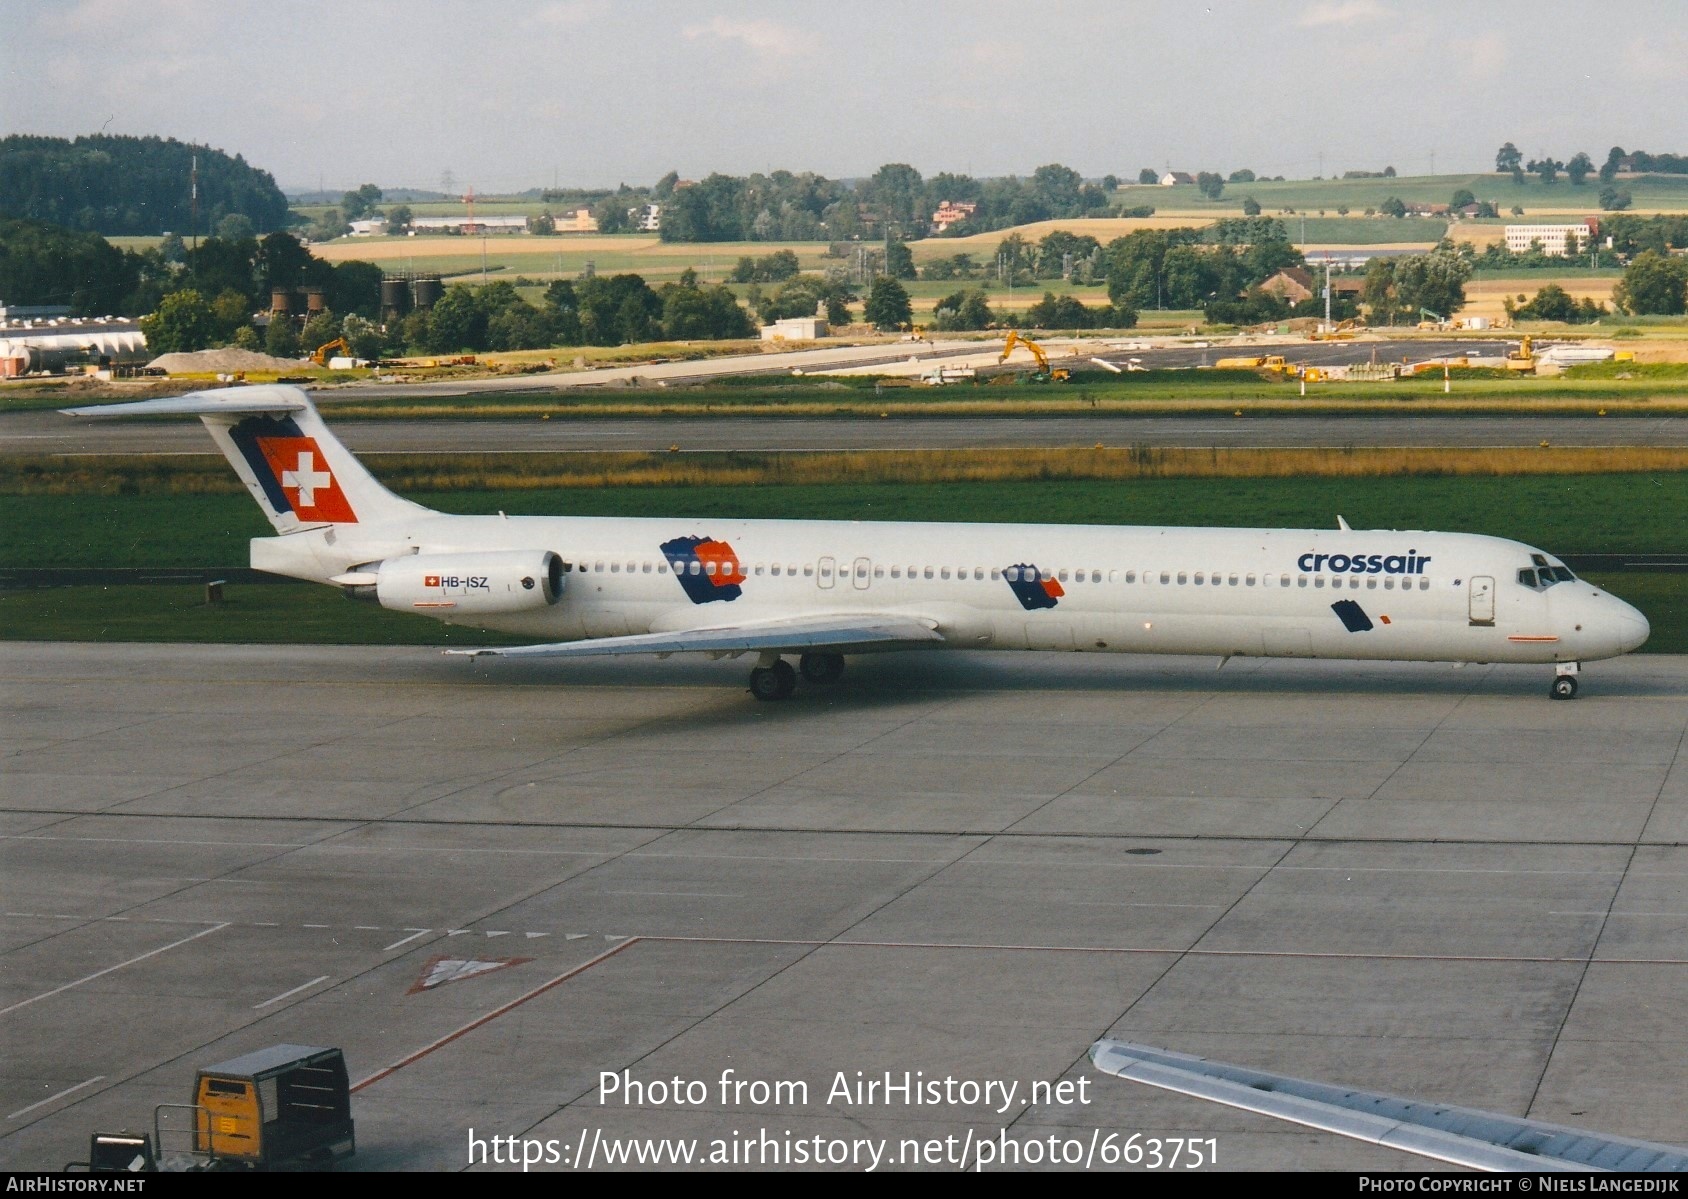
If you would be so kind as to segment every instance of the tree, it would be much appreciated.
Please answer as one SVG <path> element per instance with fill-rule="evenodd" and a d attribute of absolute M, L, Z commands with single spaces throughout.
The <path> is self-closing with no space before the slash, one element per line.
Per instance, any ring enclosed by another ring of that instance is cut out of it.
<path fill-rule="evenodd" d="M 1525 168 L 1532 173 L 1538 174 L 1545 185 L 1551 185 L 1557 181 L 1558 173 L 1566 167 L 1563 162 L 1555 160 L 1549 155 L 1539 160 L 1531 160 Z"/>
<path fill-rule="evenodd" d="M 413 211 L 408 205 L 400 204 L 389 209 L 386 214 L 386 224 L 385 228 L 388 235 L 397 236 L 405 234 L 411 225 L 413 218 Z"/>
<path fill-rule="evenodd" d="M 1614 302 L 1625 312 L 1638 314 L 1680 315 L 1688 304 L 1688 262 L 1649 250 L 1638 255 L 1628 266 L 1613 293 Z"/>
<path fill-rule="evenodd" d="M 1606 211 L 1621 211 L 1629 208 L 1632 203 L 1632 195 L 1626 190 L 1621 189 L 1609 184 L 1601 189 L 1599 200 L 1602 209 Z"/>
<path fill-rule="evenodd" d="M 1197 174 L 1197 181 L 1198 189 L 1203 196 L 1210 200 L 1218 200 L 1223 192 L 1225 184 L 1224 178 L 1216 173 L 1203 171 Z"/>
<path fill-rule="evenodd" d="M 1454 192 L 1450 200 L 1450 208 L 1459 209 L 1475 203 L 1476 199 L 1474 195 L 1469 189 L 1461 188 Z"/>
<path fill-rule="evenodd" d="M 1112 192 L 1117 191 L 1120 185 L 1120 180 L 1116 175 L 1108 174 L 1102 177 L 1101 186 L 1105 192 Z"/>
<path fill-rule="evenodd" d="M 1594 172 L 1594 166 L 1590 156 L 1583 152 L 1579 152 L 1565 164 L 1565 171 L 1571 183 L 1575 186 L 1582 186 L 1588 175 Z"/>
<path fill-rule="evenodd" d="M 252 220 L 242 213 L 230 213 L 217 222 L 215 236 L 222 240 L 233 242 L 245 241 L 253 239 L 255 231 Z"/>
<path fill-rule="evenodd" d="M 1246 216 L 1258 216 L 1261 212 L 1261 206 L 1251 195 L 1243 199 L 1242 210 Z"/>
<path fill-rule="evenodd" d="M 1404 218 L 1406 214 L 1406 207 L 1403 201 L 1397 197 L 1391 196 L 1384 200 L 1378 210 L 1385 215 L 1397 218 Z"/>
<path fill-rule="evenodd" d="M 627 232 L 633 228 L 633 223 L 629 212 L 630 208 L 642 208 L 642 205 L 629 205 L 625 197 L 613 194 L 594 205 L 592 209 L 592 216 L 600 233 L 611 234 Z"/>
<path fill-rule="evenodd" d="M 1051 292 L 1045 292 L 1041 300 L 1027 311 L 1025 324 L 1038 329 L 1083 329 L 1094 328 L 1106 322 L 1112 315 L 1110 310 L 1092 311 L 1071 295 L 1058 297 Z"/>
<path fill-rule="evenodd" d="M 300 352 L 299 338 L 292 320 L 284 315 L 276 315 L 270 320 L 265 336 L 265 351 L 273 357 L 289 359 L 298 357 Z"/>
<path fill-rule="evenodd" d="M 556 235 L 556 225 L 555 218 L 548 210 L 540 214 L 527 217 L 527 231 L 531 234 L 543 236 Z"/>
<path fill-rule="evenodd" d="M 1393 324 L 1400 310 L 1395 283 L 1395 260 L 1379 257 L 1370 260 L 1367 268 L 1361 299 L 1368 309 L 1370 323 L 1374 325 Z"/>
<path fill-rule="evenodd" d="M 344 193 L 340 207 L 342 213 L 347 221 L 363 219 L 372 214 L 375 204 L 382 199 L 382 189 L 371 183 L 366 183 L 355 190 Z"/>
<path fill-rule="evenodd" d="M 1397 174 L 1396 169 L 1391 165 L 1386 165 L 1381 175 L 1386 178 L 1394 178 Z"/>
<path fill-rule="evenodd" d="M 372 321 L 354 313 L 347 316 L 343 322 L 341 334 L 349 344 L 352 356 L 368 360 L 375 360 L 382 356 L 385 346 L 385 338 L 379 326 Z"/>
<path fill-rule="evenodd" d="M 1257 176 L 1251 169 L 1240 169 L 1230 173 L 1227 178 L 1227 183 L 1244 183 L 1256 181 Z"/>
<path fill-rule="evenodd" d="M 1152 185 L 1158 183 L 1159 177 L 1157 173 L 1151 168 L 1145 168 L 1141 169 L 1138 175 L 1137 182 L 1141 185 Z"/>
<path fill-rule="evenodd" d="M 448 288 L 432 309 L 432 343 L 426 348 L 432 353 L 453 353 L 485 349 L 488 313 L 476 289 L 463 285 L 455 285 Z"/>
<path fill-rule="evenodd" d="M 896 279 L 914 280 L 918 277 L 912 253 L 905 243 L 893 240 L 886 245 L 886 272 Z"/>
<path fill-rule="evenodd" d="M 1508 141 L 1497 152 L 1495 162 L 1495 169 L 1497 173 L 1510 173 L 1517 177 L 1519 173 L 1522 157 L 1521 153 L 1514 144 Z"/>
<path fill-rule="evenodd" d="M 161 354 L 173 352 L 191 352 L 206 348 L 218 331 L 210 307 L 199 291 L 190 288 L 172 293 L 164 297 L 155 312 L 141 318 L 139 323 L 150 352 Z"/>
<path fill-rule="evenodd" d="M 995 314 L 989 309 L 987 295 L 981 290 L 976 289 L 968 291 L 959 291 L 936 301 L 933 317 L 933 327 L 939 332 L 971 331 L 986 329 L 995 322 Z"/>
<path fill-rule="evenodd" d="M 1603 183 L 1610 184 L 1615 178 L 1620 168 L 1620 164 L 1626 156 L 1622 146 L 1613 146 L 1609 151 L 1607 158 L 1599 171 L 1599 177 Z"/>
<path fill-rule="evenodd" d="M 1471 265 L 1456 252 L 1439 248 L 1427 254 L 1403 256 L 1394 262 L 1394 281 L 1399 302 L 1409 316 L 1422 307 L 1446 316 L 1456 312 L 1466 304 L 1464 286 L 1471 273 Z"/>
<path fill-rule="evenodd" d="M 213 338 L 220 342 L 228 342 L 235 338 L 240 330 L 250 326 L 250 307 L 246 296 L 232 288 L 219 293 L 209 306 L 214 333 Z"/>
<path fill-rule="evenodd" d="M 891 331 L 910 323 L 912 319 L 912 309 L 908 294 L 901 284 L 893 278 L 882 276 L 874 280 L 865 304 L 864 314 L 867 321 L 882 331 Z"/>
<path fill-rule="evenodd" d="M 306 323 L 299 336 L 300 345 L 304 350 L 313 351 L 318 347 L 332 342 L 341 337 L 342 320 L 330 310 L 324 309 L 312 316 Z"/>

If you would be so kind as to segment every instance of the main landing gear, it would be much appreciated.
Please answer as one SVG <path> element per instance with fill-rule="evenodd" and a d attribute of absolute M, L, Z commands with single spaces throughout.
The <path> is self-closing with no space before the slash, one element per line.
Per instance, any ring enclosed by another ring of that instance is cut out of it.
<path fill-rule="evenodd" d="M 1577 696 L 1579 663 L 1573 662 L 1563 662 L 1556 665 L 1556 676 L 1550 687 L 1550 697 L 1555 700 L 1571 700 Z"/>
<path fill-rule="evenodd" d="M 821 684 L 835 682 L 844 673 L 845 663 L 843 655 L 829 652 L 814 652 L 801 654 L 797 671 L 777 654 L 764 654 L 762 662 L 750 673 L 749 690 L 758 701 L 773 701 L 787 698 L 794 692 L 799 669 L 805 681 Z"/>

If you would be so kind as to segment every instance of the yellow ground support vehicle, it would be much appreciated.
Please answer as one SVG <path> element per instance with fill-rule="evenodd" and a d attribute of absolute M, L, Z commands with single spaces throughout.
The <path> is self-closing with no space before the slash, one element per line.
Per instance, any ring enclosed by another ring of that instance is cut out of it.
<path fill-rule="evenodd" d="M 1248 356 L 1221 358 L 1214 363 L 1215 369 L 1256 369 L 1278 374 L 1287 374 L 1292 370 L 1283 355 L 1268 355 L 1264 356 Z"/>
<path fill-rule="evenodd" d="M 350 1156 L 356 1151 L 346 1066 L 340 1049 L 280 1044 L 198 1070 L 195 1086 L 196 1124 L 194 1151 L 217 1162 L 262 1168 L 304 1160 L 328 1160 Z"/>

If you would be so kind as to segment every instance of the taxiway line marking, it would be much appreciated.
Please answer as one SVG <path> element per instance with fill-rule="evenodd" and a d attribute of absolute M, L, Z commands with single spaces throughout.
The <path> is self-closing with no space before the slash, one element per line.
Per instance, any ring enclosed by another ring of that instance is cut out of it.
<path fill-rule="evenodd" d="M 184 944 L 228 927 L 228 922 L 223 922 L 183 938 L 60 986 L 51 990 L 21 1001 L 0 1010 L 1 1017 L 36 1002 L 56 995 L 108 974 L 157 955 Z"/>
<path fill-rule="evenodd" d="M 356 1083 L 350 1089 L 351 1093 L 356 1093 L 477 1029 L 532 999 L 569 980 L 639 942 L 642 938 L 632 937 L 557 976 L 524 994 L 466 1024 Z"/>
<path fill-rule="evenodd" d="M 385 947 L 381 952 L 388 952 L 406 944 L 432 931 L 431 929 L 418 929 L 408 936 Z"/>
<path fill-rule="evenodd" d="M 262 1009 L 308 989 L 329 978 L 331 976 L 325 975 L 313 979 L 306 983 L 258 1004 L 254 1005 L 254 1010 Z"/>
<path fill-rule="evenodd" d="M 12 1113 L 7 1116 L 6 1120 L 13 1120 L 54 1102 L 83 1088 L 103 1080 L 106 1076 L 100 1075 L 76 1084 L 44 1099 Z"/>

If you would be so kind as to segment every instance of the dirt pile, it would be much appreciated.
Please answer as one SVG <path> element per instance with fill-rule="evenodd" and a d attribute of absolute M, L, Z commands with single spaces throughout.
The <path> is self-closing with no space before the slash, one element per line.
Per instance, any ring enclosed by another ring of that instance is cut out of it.
<path fill-rule="evenodd" d="M 251 372 L 291 372 L 310 365 L 307 360 L 297 360 L 274 357 L 260 352 L 230 347 L 192 352 L 180 352 L 165 354 L 148 363 L 150 367 L 161 369 L 171 374 Z"/>

